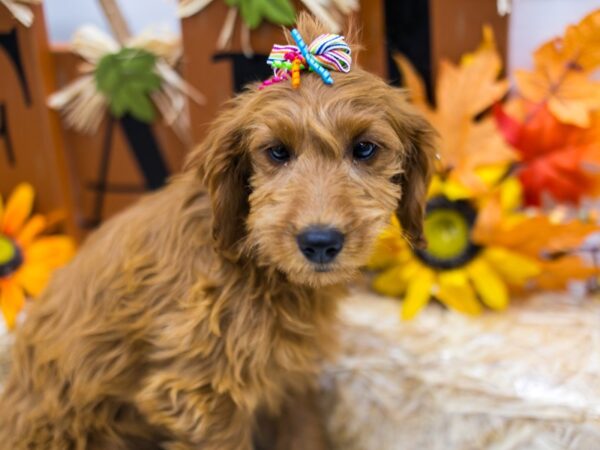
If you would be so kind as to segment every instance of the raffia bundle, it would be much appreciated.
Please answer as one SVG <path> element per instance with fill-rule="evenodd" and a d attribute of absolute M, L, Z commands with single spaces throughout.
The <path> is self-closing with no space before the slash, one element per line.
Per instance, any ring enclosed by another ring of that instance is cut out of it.
<path fill-rule="evenodd" d="M 333 33 L 340 33 L 344 22 L 344 17 L 353 12 L 358 11 L 359 7 L 359 0 L 302 0 L 303 5 L 324 24 Z M 229 9 L 223 24 L 216 46 L 220 50 L 227 48 L 231 43 L 238 14 L 238 8 L 232 5 Z M 190 17 L 204 10 L 214 0 L 179 0 L 178 7 L 178 15 L 182 18 Z M 242 51 L 248 58 L 254 53 L 250 43 L 250 29 L 244 21 L 242 20 L 240 38 Z"/>
<path fill-rule="evenodd" d="M 332 33 L 337 33 L 341 31 L 343 20 L 343 16 L 351 13 L 359 9 L 359 0 L 302 0 L 303 5 L 322 22 L 325 24 Z M 180 0 L 178 7 L 178 15 L 183 18 L 192 16 L 201 11 L 214 0 Z"/>
<path fill-rule="evenodd" d="M 97 87 L 94 77 L 94 71 L 97 65 L 105 55 L 118 52 L 122 47 L 116 40 L 93 26 L 85 26 L 76 32 L 72 42 L 72 51 L 82 57 L 85 62 L 81 67 L 82 75 L 64 88 L 51 96 L 48 102 L 50 107 L 61 111 L 68 125 L 78 131 L 85 133 L 96 133 L 107 111 L 107 100 Z M 184 142 L 189 141 L 190 129 L 187 111 L 187 99 L 190 98 L 199 103 L 204 103 L 204 97 L 181 78 L 174 68 L 181 55 L 181 46 L 178 38 L 168 34 L 145 33 L 127 40 L 125 47 L 143 49 L 157 56 L 155 71 L 161 80 L 161 88 L 152 93 L 152 99 L 167 124 L 172 127 Z"/>

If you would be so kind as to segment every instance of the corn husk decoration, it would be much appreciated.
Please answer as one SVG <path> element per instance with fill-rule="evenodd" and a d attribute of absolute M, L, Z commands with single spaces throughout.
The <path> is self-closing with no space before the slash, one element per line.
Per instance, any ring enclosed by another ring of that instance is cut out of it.
<path fill-rule="evenodd" d="M 291 26 L 295 21 L 296 11 L 289 0 L 225 0 L 226 4 L 230 7 L 217 42 L 217 48 L 221 50 L 229 46 L 232 38 L 238 13 L 242 16 L 241 33 L 241 45 L 243 53 L 249 57 L 254 53 L 250 45 L 250 31 L 260 25 L 264 19 L 279 25 Z M 330 29 L 331 33 L 340 33 L 343 23 L 343 17 L 359 9 L 359 0 L 301 0 L 305 7 Z M 200 12 L 214 0 L 179 0 L 178 14 L 182 18 L 190 17 Z"/>
<path fill-rule="evenodd" d="M 144 33 L 130 39 L 122 46 L 110 36 L 93 26 L 85 26 L 75 33 L 72 44 L 73 51 L 86 61 L 81 67 L 82 75 L 66 87 L 50 96 L 48 103 L 50 107 L 60 111 L 64 117 L 68 126 L 80 132 L 93 134 L 97 132 L 107 110 L 116 118 L 128 113 L 137 119 L 149 123 L 155 120 L 155 107 L 184 142 L 190 142 L 190 127 L 187 111 L 187 97 L 198 103 L 204 103 L 204 96 L 183 80 L 174 68 L 181 54 L 179 39 L 173 36 Z M 135 82 L 125 87 L 121 77 L 126 73 L 128 78 L 135 77 Z"/>
<path fill-rule="evenodd" d="M 0 4 L 4 5 L 17 20 L 24 26 L 29 27 L 32 25 L 34 18 L 34 14 L 30 7 L 32 5 L 38 5 L 42 3 L 42 0 L 0 0 Z"/>

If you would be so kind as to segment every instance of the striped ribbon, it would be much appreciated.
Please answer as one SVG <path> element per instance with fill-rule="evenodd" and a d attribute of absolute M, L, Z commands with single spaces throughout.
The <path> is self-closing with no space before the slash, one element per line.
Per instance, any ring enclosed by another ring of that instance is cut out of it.
<path fill-rule="evenodd" d="M 346 73 L 350 72 L 352 61 L 350 48 L 342 36 L 335 34 L 324 34 L 317 37 L 308 47 L 297 30 L 293 28 L 291 35 L 297 45 L 274 45 L 266 63 L 273 67 L 274 75 L 263 83 L 263 87 L 286 79 L 291 78 L 294 60 L 298 59 L 300 63 L 300 70 L 311 70 L 318 74 L 326 84 L 333 84 L 333 79 L 328 70 Z"/>

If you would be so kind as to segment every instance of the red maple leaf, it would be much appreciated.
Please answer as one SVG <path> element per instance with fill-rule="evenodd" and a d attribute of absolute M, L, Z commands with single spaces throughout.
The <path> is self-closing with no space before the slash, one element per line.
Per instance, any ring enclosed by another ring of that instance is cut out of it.
<path fill-rule="evenodd" d="M 524 200 L 527 205 L 540 206 L 544 193 L 548 194 L 556 201 L 577 204 L 584 195 L 596 193 L 598 185 L 598 176 L 591 171 L 591 164 L 597 161 L 600 153 L 600 140 L 588 129 L 562 123 L 555 118 L 546 106 L 532 106 L 524 121 L 520 122 L 506 113 L 499 103 L 493 108 L 496 121 L 507 142 L 517 150 L 521 158 L 518 164 L 518 175 L 524 190 Z"/>

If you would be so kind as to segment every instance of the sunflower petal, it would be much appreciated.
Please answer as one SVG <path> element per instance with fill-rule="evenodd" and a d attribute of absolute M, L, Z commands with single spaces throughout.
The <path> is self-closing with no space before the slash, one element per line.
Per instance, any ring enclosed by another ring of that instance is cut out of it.
<path fill-rule="evenodd" d="M 477 299 L 474 291 L 468 279 L 467 274 L 464 270 L 456 270 L 442 271 L 438 277 L 439 289 L 436 295 L 438 299 L 449 307 L 459 312 L 470 315 L 476 315 L 481 313 L 481 307 Z"/>
<path fill-rule="evenodd" d="M 27 218 L 30 214 L 32 209 L 34 196 L 34 191 L 32 186 L 26 183 L 22 183 L 17 186 L 8 200 L 4 214 L 3 221 L 0 229 L 6 234 L 10 236 L 16 236 L 16 235 Z"/>
<path fill-rule="evenodd" d="M 482 256 L 494 269 L 498 273 L 511 285 L 522 286 L 529 280 L 541 273 L 541 265 L 532 258 L 506 249 L 501 247 L 488 247 L 483 251 Z"/>
<path fill-rule="evenodd" d="M 507 169 L 506 165 L 502 164 L 497 164 L 495 165 L 491 165 L 478 167 L 475 171 L 476 173 L 486 185 L 491 187 L 497 185 L 501 179 L 505 174 Z"/>
<path fill-rule="evenodd" d="M 24 306 L 25 300 L 24 294 L 22 290 L 13 280 L 9 281 L 4 281 L 0 286 L 0 308 L 4 316 L 8 329 L 13 329 L 15 325 L 18 314 Z"/>
<path fill-rule="evenodd" d="M 424 307 L 428 302 L 431 296 L 431 289 L 434 282 L 435 275 L 433 271 L 425 268 L 419 268 L 416 273 L 412 276 L 402 305 L 401 318 L 404 320 L 409 320 L 415 317 Z"/>
<path fill-rule="evenodd" d="M 403 264 L 411 255 L 407 241 L 402 235 L 401 230 L 399 225 L 395 226 L 392 224 L 384 229 L 377 239 L 367 265 L 368 268 L 376 270 L 385 268 L 396 265 Z"/>
<path fill-rule="evenodd" d="M 22 286 L 25 291 L 33 297 L 38 297 L 45 288 L 50 278 L 52 271 L 52 269 L 43 264 L 40 263 L 36 264 L 25 264 L 15 275 L 15 279 L 18 284 Z"/>
<path fill-rule="evenodd" d="M 403 294 L 406 288 L 406 283 L 404 283 L 402 273 L 405 267 L 401 266 L 395 266 L 377 275 L 374 280 L 372 286 L 375 291 L 383 295 L 395 297 Z"/>
<path fill-rule="evenodd" d="M 489 265 L 483 258 L 476 258 L 465 268 L 476 290 L 484 304 L 493 309 L 498 310 L 502 310 L 506 308 L 508 304 L 508 290 L 506 285 L 502 279 Z"/>
<path fill-rule="evenodd" d="M 373 289 L 378 292 L 384 295 L 396 297 L 404 294 L 408 286 L 409 282 L 418 272 L 420 268 L 419 264 L 413 261 L 411 261 L 397 265 L 388 269 L 377 276 L 373 282 Z"/>
<path fill-rule="evenodd" d="M 17 240 L 20 245 L 24 247 L 28 246 L 47 226 L 47 219 L 42 215 L 37 214 L 27 221 L 17 236 Z"/>
<path fill-rule="evenodd" d="M 463 184 L 457 180 L 453 179 L 448 179 L 443 186 L 443 193 L 448 199 L 453 200 L 458 200 L 468 198 L 472 196 L 472 191 Z"/>
<path fill-rule="evenodd" d="M 444 192 L 444 184 L 442 180 L 441 180 L 439 176 L 433 176 L 430 182 L 428 190 L 428 197 L 434 197 Z"/>
<path fill-rule="evenodd" d="M 75 251 L 75 246 L 73 240 L 66 236 L 53 236 L 43 237 L 33 242 L 25 251 L 26 263 L 31 264 L 43 264 L 50 268 L 60 267 L 69 261 L 72 257 Z"/>

